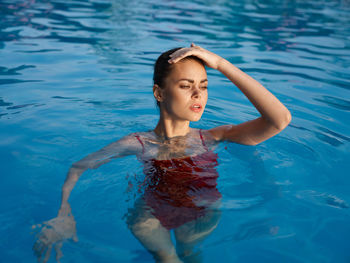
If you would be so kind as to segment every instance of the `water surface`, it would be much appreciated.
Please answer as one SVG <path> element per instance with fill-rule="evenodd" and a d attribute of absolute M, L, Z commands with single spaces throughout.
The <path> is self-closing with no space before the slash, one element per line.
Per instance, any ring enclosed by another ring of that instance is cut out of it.
<path fill-rule="evenodd" d="M 290 262 L 349 262 L 348 245 L 350 241 L 349 147 L 350 75 L 350 1 L 214 1 L 208 0 L 186 1 L 117 1 L 1 0 L 0 5 L 0 150 L 1 161 L 0 202 L 0 249 L 3 262 L 36 262 L 32 249 L 35 236 L 30 226 L 55 217 L 59 206 L 61 187 L 71 164 L 86 155 L 131 132 L 151 130 L 156 124 L 158 115 L 152 94 L 152 65 L 161 52 L 174 47 L 187 46 L 194 42 L 224 57 L 258 80 L 279 98 L 293 114 L 293 120 L 289 127 L 280 134 L 254 148 L 227 143 L 219 146 L 218 187 L 223 197 L 222 215 L 219 226 L 202 244 L 203 262 Z M 133 197 L 126 192 L 131 175 L 142 175 L 142 164 L 135 168 L 135 158 L 129 157 L 108 163 L 98 169 L 86 172 L 73 191 L 70 200 L 77 223 L 79 243 L 69 242 L 64 244 L 62 262 L 154 262 L 149 254 L 127 229 L 123 216 L 131 205 Z M 202 120 L 192 126 L 207 129 L 218 125 L 241 122 L 255 118 L 258 114 L 245 97 L 219 72 L 208 69 L 209 101 Z"/>

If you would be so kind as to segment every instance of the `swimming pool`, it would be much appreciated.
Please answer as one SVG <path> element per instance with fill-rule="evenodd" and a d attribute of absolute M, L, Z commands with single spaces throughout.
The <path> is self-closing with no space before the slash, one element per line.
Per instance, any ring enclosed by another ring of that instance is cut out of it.
<path fill-rule="evenodd" d="M 291 111 L 293 119 L 289 127 L 277 136 L 256 147 L 227 144 L 219 146 L 218 188 L 223 197 L 220 223 L 211 235 L 204 240 L 200 248 L 203 262 L 349 262 L 350 220 L 349 166 L 350 56 L 350 3 L 346 1 L 204 1 L 118 1 L 2 0 L 0 4 L 0 152 L 2 164 L 0 190 L 0 253 L 2 262 L 36 262 L 32 247 L 35 240 L 35 232 L 31 226 L 55 217 L 59 206 L 61 187 L 71 164 L 86 155 L 131 132 L 153 129 L 159 117 L 151 92 L 153 62 L 161 52 L 173 47 L 189 45 L 192 41 L 224 57 L 258 80 L 278 97 Z M 135 165 L 136 158 L 128 157 L 110 163 L 85 173 L 73 191 L 70 200 L 76 221 L 79 242 L 66 242 L 63 246 L 63 262 L 153 262 L 152 258 L 126 227 L 124 215 L 132 205 L 134 192 L 127 189 L 132 176 L 142 174 L 142 164 Z M 255 117 L 257 113 L 240 92 L 216 71 L 208 70 L 209 96 L 207 108 L 200 122 L 193 123 L 193 127 L 207 129 L 217 125 L 242 122 Z M 53 254 L 50 262 L 55 262 Z"/>

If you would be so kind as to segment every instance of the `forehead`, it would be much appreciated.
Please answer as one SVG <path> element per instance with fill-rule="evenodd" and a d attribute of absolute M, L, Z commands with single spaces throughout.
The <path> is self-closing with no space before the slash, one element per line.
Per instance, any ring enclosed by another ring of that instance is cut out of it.
<path fill-rule="evenodd" d="M 193 59 L 186 59 L 178 62 L 174 64 L 170 74 L 169 73 L 169 78 L 173 79 L 174 80 L 183 78 L 187 78 L 200 81 L 207 78 L 207 76 L 205 68 L 201 63 Z"/>

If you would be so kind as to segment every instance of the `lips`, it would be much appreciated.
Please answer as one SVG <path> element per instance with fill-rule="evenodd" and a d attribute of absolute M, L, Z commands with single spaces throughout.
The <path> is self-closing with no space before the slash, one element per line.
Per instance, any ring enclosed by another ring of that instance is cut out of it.
<path fill-rule="evenodd" d="M 191 110 L 195 112 L 201 112 L 202 111 L 202 107 L 201 104 L 195 103 L 197 104 L 192 104 L 190 107 Z"/>

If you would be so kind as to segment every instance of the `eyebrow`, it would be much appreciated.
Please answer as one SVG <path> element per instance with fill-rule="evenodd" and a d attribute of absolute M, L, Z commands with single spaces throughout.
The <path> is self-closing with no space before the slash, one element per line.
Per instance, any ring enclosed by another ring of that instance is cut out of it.
<path fill-rule="evenodd" d="M 191 83 L 194 83 L 194 80 L 192 79 L 188 79 L 185 78 L 178 80 L 178 82 L 183 81 L 187 81 Z M 204 79 L 199 82 L 202 83 L 209 81 L 206 79 Z"/>

